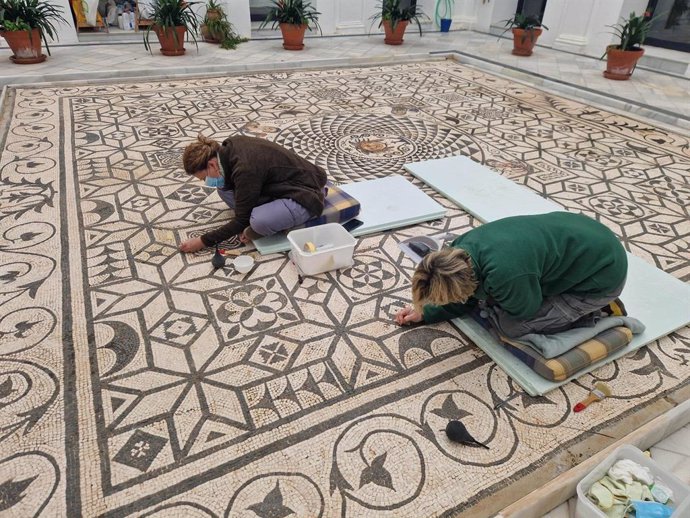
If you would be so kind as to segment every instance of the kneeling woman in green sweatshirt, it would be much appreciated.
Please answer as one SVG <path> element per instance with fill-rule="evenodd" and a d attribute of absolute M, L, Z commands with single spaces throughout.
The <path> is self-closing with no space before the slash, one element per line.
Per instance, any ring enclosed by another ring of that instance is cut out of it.
<path fill-rule="evenodd" d="M 602 310 L 618 297 L 623 289 L 627 272 L 627 255 L 617 237 L 604 225 L 586 216 L 567 212 L 555 212 L 550 214 L 510 217 L 492 222 L 470 231 L 454 240 L 449 248 L 428 254 L 418 266 L 412 278 L 413 307 L 406 307 L 396 314 L 396 322 L 401 325 L 420 322 L 432 323 L 461 316 L 478 305 L 488 308 L 492 323 L 507 337 L 517 337 L 530 333 L 553 334 L 575 327 L 594 325 Z"/>

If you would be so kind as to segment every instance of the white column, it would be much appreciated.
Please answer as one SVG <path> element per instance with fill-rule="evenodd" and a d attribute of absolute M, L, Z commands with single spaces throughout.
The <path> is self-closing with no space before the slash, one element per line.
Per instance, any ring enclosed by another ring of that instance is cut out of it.
<path fill-rule="evenodd" d="M 333 20 L 331 25 L 335 34 L 366 34 L 370 29 L 371 23 L 369 18 L 374 12 L 377 4 L 376 0 L 332 0 L 334 4 L 332 12 Z M 370 30 L 376 33 L 376 23 Z"/>
<path fill-rule="evenodd" d="M 576 2 L 563 1 L 558 34 L 552 44 L 553 48 L 576 52 L 580 52 L 584 51 L 589 41 L 590 26 L 594 21 L 593 14 L 595 10 L 595 4 L 598 0 L 579 0 Z"/>
<path fill-rule="evenodd" d="M 54 23 L 57 33 L 58 44 L 72 44 L 78 42 L 78 37 L 77 30 L 74 24 L 70 6 L 68 0 L 51 0 L 51 4 L 56 6 L 62 8 L 62 15 L 67 23 Z M 54 41 L 49 41 L 50 44 L 57 43 Z"/>
<path fill-rule="evenodd" d="M 436 0 L 417 0 L 417 4 L 418 12 L 424 13 L 428 18 L 419 17 L 424 31 L 435 31 L 440 28 L 435 23 L 434 17 L 436 5 Z M 409 30 L 418 31 L 417 28 L 416 23 L 412 22 L 415 26 L 410 26 Z M 418 32 L 417 33 L 418 38 Z"/>
<path fill-rule="evenodd" d="M 560 33 L 561 29 L 561 24 L 563 20 L 563 13 L 565 9 L 566 0 L 548 0 L 546 4 L 544 15 L 542 20 L 542 24 L 549 28 L 548 30 L 544 30 L 538 41 L 539 45 L 548 46 L 552 46 Z"/>
<path fill-rule="evenodd" d="M 336 33 L 336 4 L 340 0 L 312 0 L 312 4 L 320 14 L 318 20 L 324 35 L 332 35 Z"/>
<path fill-rule="evenodd" d="M 455 4 L 454 14 L 453 19 L 454 23 L 458 23 L 464 28 L 469 28 L 475 26 L 477 19 L 477 8 L 476 4 L 482 0 L 458 0 Z"/>
<path fill-rule="evenodd" d="M 250 15 L 249 0 L 221 0 L 221 4 L 228 16 L 228 19 L 233 26 L 235 31 L 239 36 L 249 38 L 251 37 L 251 26 Z"/>
<path fill-rule="evenodd" d="M 502 21 L 513 17 L 516 11 L 518 0 L 489 0 L 485 1 L 479 0 L 474 0 L 476 8 L 476 23 L 471 27 L 475 30 L 483 32 L 490 32 L 491 26 L 503 26 Z"/>
<path fill-rule="evenodd" d="M 608 26 L 617 24 L 621 22 L 621 18 L 627 19 L 632 11 L 638 15 L 642 15 L 646 9 L 649 0 L 598 0 L 596 10 L 592 18 L 593 22 L 590 27 L 588 42 L 585 52 L 586 54 L 598 57 L 603 54 L 607 46 L 618 41 L 616 37 L 612 34 L 613 29 Z"/>

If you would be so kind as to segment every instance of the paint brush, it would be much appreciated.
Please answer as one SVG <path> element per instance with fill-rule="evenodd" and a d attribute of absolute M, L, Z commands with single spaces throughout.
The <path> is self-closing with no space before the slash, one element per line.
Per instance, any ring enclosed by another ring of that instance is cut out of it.
<path fill-rule="evenodd" d="M 598 382 L 594 387 L 586 399 L 576 404 L 574 408 L 574 412 L 579 412 L 583 410 L 593 402 L 600 401 L 609 396 L 611 396 L 612 392 L 609 386 L 602 382 Z"/>

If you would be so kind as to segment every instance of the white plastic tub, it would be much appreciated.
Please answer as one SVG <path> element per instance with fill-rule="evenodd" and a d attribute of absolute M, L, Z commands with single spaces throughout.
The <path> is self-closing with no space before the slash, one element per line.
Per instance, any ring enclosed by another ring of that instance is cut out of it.
<path fill-rule="evenodd" d="M 353 256 L 356 240 L 342 225 L 335 223 L 330 223 L 322 225 L 295 230 L 288 233 L 287 237 L 291 247 L 291 258 L 304 275 L 314 275 L 333 270 L 350 267 L 353 263 Z M 306 243 L 312 243 L 317 251 L 310 252 L 305 250 Z"/>
<path fill-rule="evenodd" d="M 674 475 L 665 471 L 652 459 L 643 454 L 638 448 L 630 445 L 623 445 L 616 450 L 584 478 L 580 482 L 577 486 L 577 493 L 576 518 L 608 518 L 586 495 L 592 485 L 605 476 L 611 466 L 617 461 L 623 459 L 628 459 L 649 468 L 654 478 L 659 480 L 666 486 L 673 491 L 673 501 L 671 505 L 675 508 L 672 518 L 687 518 L 690 514 L 690 487 Z"/>

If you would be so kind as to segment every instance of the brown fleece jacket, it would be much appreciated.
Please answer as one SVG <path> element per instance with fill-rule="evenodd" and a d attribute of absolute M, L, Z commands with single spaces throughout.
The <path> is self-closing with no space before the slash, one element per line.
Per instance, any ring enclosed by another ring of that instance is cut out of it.
<path fill-rule="evenodd" d="M 219 157 L 225 176 L 224 189 L 234 190 L 235 206 L 235 216 L 231 221 L 219 228 L 204 234 L 201 238 L 206 246 L 211 246 L 242 232 L 249 224 L 252 210 L 259 205 L 277 199 L 291 199 L 303 206 L 314 216 L 320 215 L 324 207 L 324 189 L 327 178 L 326 172 L 321 168 L 300 157 L 293 152 L 264 139 L 244 136 L 234 136 L 225 140 L 219 151 Z"/>

